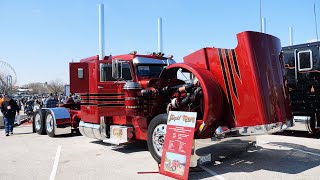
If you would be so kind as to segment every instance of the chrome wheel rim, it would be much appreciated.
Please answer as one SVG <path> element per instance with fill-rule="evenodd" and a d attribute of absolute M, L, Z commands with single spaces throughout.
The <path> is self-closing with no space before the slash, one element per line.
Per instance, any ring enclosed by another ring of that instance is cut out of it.
<path fill-rule="evenodd" d="M 155 151 L 158 156 L 161 157 L 162 155 L 163 148 L 164 142 L 166 131 L 166 126 L 168 125 L 164 124 L 160 124 L 158 125 L 157 125 L 153 131 L 152 137 L 153 145 Z"/>
<path fill-rule="evenodd" d="M 41 118 L 39 113 L 38 112 L 35 116 L 35 126 L 36 130 L 39 130 L 41 127 Z"/>
<path fill-rule="evenodd" d="M 53 130 L 53 116 L 50 114 L 48 114 L 46 120 L 46 128 L 48 132 L 52 132 Z"/>

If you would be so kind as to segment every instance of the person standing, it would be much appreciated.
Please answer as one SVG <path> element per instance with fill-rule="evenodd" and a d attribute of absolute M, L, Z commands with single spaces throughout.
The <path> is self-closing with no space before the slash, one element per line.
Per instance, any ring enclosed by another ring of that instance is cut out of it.
<path fill-rule="evenodd" d="M 70 94 L 69 96 L 65 103 L 68 104 L 74 104 L 75 102 Z"/>
<path fill-rule="evenodd" d="M 15 101 L 8 95 L 6 95 L 4 96 L 5 100 L 1 105 L 1 113 L 2 111 L 5 126 L 5 130 L 6 136 L 9 136 L 9 132 L 11 136 L 12 134 L 13 136 L 13 127 L 15 119 L 16 112 L 18 116 L 19 114 L 19 107 Z"/>
<path fill-rule="evenodd" d="M 0 96 L 0 108 L 2 103 L 3 103 L 4 99 L 3 95 L 1 93 Z"/>
<path fill-rule="evenodd" d="M 45 102 L 45 107 L 48 108 L 53 108 L 57 107 L 58 102 L 57 101 L 53 96 L 53 95 L 51 92 L 50 95 Z"/>

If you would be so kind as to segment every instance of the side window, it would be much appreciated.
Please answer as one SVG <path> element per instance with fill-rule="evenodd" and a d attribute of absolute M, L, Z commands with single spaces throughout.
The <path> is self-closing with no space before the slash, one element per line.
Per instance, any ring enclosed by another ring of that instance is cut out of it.
<path fill-rule="evenodd" d="M 78 68 L 78 78 L 81 79 L 83 78 L 83 68 Z"/>
<path fill-rule="evenodd" d="M 312 51 L 310 50 L 305 50 L 307 51 L 302 51 L 298 52 L 298 70 L 301 71 L 306 71 L 311 70 L 313 66 L 312 55 Z"/>
<path fill-rule="evenodd" d="M 115 81 L 117 80 L 112 77 L 112 64 L 110 63 L 101 63 L 100 66 L 100 80 L 101 82 L 110 81 Z M 124 80 L 132 80 L 131 70 L 130 67 L 129 63 L 124 62 L 119 65 L 118 67 L 119 77 L 123 78 L 121 79 Z"/>
<path fill-rule="evenodd" d="M 121 71 L 122 76 L 119 76 L 123 78 L 123 80 L 132 80 L 131 70 L 130 69 L 130 65 L 127 63 L 122 63 L 122 73 Z"/>
<path fill-rule="evenodd" d="M 100 66 L 100 80 L 101 82 L 110 81 L 115 81 L 113 77 L 112 79 L 112 64 L 110 63 L 104 63 L 106 64 L 101 63 Z"/>

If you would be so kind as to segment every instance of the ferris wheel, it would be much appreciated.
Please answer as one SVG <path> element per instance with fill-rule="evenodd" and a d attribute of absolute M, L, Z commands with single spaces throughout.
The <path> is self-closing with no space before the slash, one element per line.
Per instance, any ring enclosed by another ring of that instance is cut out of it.
<path fill-rule="evenodd" d="M 17 82 L 17 78 L 16 73 L 12 66 L 9 64 L 5 62 L 0 60 L 0 87 L 5 88 L 10 88 L 14 86 Z"/>

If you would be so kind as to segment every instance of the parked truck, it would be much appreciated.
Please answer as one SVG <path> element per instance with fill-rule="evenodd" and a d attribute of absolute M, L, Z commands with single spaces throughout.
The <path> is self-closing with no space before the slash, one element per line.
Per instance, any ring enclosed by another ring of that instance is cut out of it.
<path fill-rule="evenodd" d="M 172 57 L 166 57 L 161 53 L 154 53 L 147 55 L 140 55 L 135 52 L 123 55 L 99 57 L 95 56 L 83 59 L 78 62 L 70 62 L 70 92 L 81 94 L 81 104 L 65 104 L 61 107 L 38 110 L 34 117 L 34 128 L 37 133 L 52 136 L 68 133 L 74 128 L 78 128 L 83 136 L 98 139 L 107 143 L 120 144 L 141 140 L 147 141 L 149 151 L 156 161 L 160 163 L 164 140 L 166 133 L 166 124 L 169 111 L 176 111 L 197 112 L 194 139 L 218 139 L 226 138 L 229 133 L 240 137 L 244 136 L 271 133 L 283 130 L 293 125 L 293 117 L 289 100 L 288 88 L 284 76 L 280 40 L 273 36 L 256 32 L 247 31 L 237 34 L 238 44 L 235 49 L 203 48 L 184 57 L 184 62 L 176 63 Z M 191 78 L 186 81 L 177 78 L 177 73 L 182 73 L 186 76 Z"/>
<path fill-rule="evenodd" d="M 285 64 L 285 72 L 289 88 L 289 92 L 294 116 L 304 116 L 306 121 L 308 132 L 315 134 L 320 134 L 320 119 L 319 115 L 320 105 L 320 63 L 320 42 L 315 42 L 311 43 L 308 43 L 284 47 L 282 48 L 282 52 Z"/>

